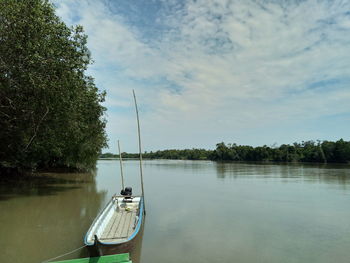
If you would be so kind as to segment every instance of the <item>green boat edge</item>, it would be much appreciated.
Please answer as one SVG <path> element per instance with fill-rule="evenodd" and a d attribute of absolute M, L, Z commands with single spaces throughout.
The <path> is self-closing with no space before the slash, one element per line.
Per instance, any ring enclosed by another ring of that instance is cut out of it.
<path fill-rule="evenodd" d="M 87 258 L 74 259 L 61 261 L 55 261 L 49 263 L 132 263 L 131 259 L 130 261 L 129 253 L 124 253 L 122 254 L 110 255 L 97 257 Z"/>

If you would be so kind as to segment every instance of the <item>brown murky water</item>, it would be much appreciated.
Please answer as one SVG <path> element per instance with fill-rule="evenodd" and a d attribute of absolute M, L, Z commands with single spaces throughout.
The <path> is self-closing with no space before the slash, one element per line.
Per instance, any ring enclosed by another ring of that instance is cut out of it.
<path fill-rule="evenodd" d="M 155 160 L 145 162 L 146 220 L 142 240 L 131 254 L 134 263 L 169 262 L 228 262 L 245 263 L 262 262 L 271 263 L 289 262 L 348 263 L 350 258 L 350 170 L 348 166 L 250 164 L 242 163 L 217 163 L 202 161 L 166 161 Z M 67 252 L 83 245 L 83 238 L 92 221 L 114 193 L 120 191 L 119 165 L 117 161 L 98 161 L 96 174 L 48 174 L 14 183 L 0 182 L 0 253 L 7 262 L 40 262 Z M 127 185 L 133 186 L 135 193 L 140 191 L 137 161 L 125 161 L 124 166 Z M 88 256 L 87 251 L 83 249 L 59 260 Z"/>

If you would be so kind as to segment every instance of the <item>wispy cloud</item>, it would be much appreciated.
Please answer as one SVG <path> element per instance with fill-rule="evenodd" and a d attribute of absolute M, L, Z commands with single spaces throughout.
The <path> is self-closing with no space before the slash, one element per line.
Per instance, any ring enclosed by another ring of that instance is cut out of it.
<path fill-rule="evenodd" d="M 342 126 L 342 131 L 331 132 L 324 128 L 324 123 L 329 122 L 329 116 L 337 115 L 346 118 L 350 115 L 349 101 L 350 97 L 350 1 L 228 1 L 224 0 L 188 1 L 140 1 L 118 6 L 111 1 L 81 1 L 64 0 L 56 2 L 58 14 L 69 24 L 82 24 L 89 37 L 88 41 L 95 63 L 89 70 L 99 87 L 108 91 L 107 103 L 109 120 L 108 133 L 113 141 L 118 137 L 131 147 L 126 150 L 134 150 L 134 119 L 132 105 L 131 89 L 136 89 L 141 106 L 145 150 L 174 147 L 212 147 L 221 140 L 250 144 L 268 144 L 306 139 L 334 139 L 339 136 L 349 139 L 350 124 Z"/>

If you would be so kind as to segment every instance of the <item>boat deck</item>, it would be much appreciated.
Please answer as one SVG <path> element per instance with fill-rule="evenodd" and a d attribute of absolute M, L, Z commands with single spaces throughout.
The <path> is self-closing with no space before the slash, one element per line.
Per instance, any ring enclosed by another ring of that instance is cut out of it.
<path fill-rule="evenodd" d="M 123 241 L 127 239 L 133 232 L 135 228 L 135 225 L 137 213 L 136 209 L 131 209 L 119 208 L 119 211 L 114 213 L 108 223 L 102 234 L 99 238 L 103 242 L 110 242 Z"/>
<path fill-rule="evenodd" d="M 140 196 L 136 196 L 125 198 L 125 196 L 113 196 L 111 200 L 107 205 L 100 213 L 93 223 L 88 232 L 85 238 L 85 243 L 88 245 L 92 245 L 96 242 L 94 237 L 97 236 L 99 242 L 106 244 L 115 244 L 122 243 L 129 240 L 130 237 L 134 234 L 139 222 L 141 198 Z"/>

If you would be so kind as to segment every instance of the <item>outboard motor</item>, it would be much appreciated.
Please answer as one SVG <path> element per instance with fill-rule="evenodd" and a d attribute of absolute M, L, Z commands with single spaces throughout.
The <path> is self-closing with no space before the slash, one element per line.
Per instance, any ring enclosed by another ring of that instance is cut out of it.
<path fill-rule="evenodd" d="M 126 196 L 131 196 L 132 194 L 132 188 L 130 187 L 124 187 L 126 188 L 121 190 L 121 195 Z"/>

